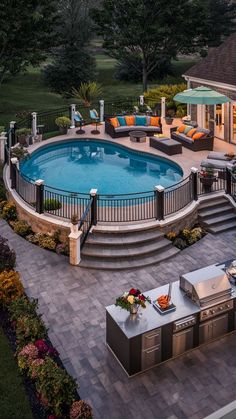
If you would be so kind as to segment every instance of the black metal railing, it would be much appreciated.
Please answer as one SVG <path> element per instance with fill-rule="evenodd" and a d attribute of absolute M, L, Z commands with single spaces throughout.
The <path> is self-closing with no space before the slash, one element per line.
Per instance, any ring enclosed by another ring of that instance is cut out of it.
<path fill-rule="evenodd" d="M 214 174 L 214 175 L 210 176 L 206 175 L 206 176 L 202 175 L 200 171 L 198 174 L 198 195 L 202 195 L 208 193 L 216 192 L 221 191 L 226 191 L 227 185 L 227 173 L 226 169 L 217 169 Z"/>
<path fill-rule="evenodd" d="M 156 197 L 154 191 L 150 191 L 148 192 L 131 194 L 113 195 L 98 195 L 97 204 L 97 217 L 98 221 L 105 222 L 129 222 L 153 219 L 155 218 L 156 210 L 155 212 Z"/>
<path fill-rule="evenodd" d="M 193 201 L 193 189 L 192 174 L 186 178 L 173 186 L 169 187 L 164 190 L 164 216 L 172 214 L 182 209 L 188 205 Z"/>
<path fill-rule="evenodd" d="M 62 190 L 47 186 L 44 186 L 44 195 L 43 199 L 44 203 L 44 212 L 63 218 L 67 219 L 71 219 L 72 215 L 77 215 L 79 220 L 80 220 L 85 211 L 88 204 L 90 200 L 90 195 L 81 193 L 70 192 Z"/>
<path fill-rule="evenodd" d="M 80 247 L 82 248 L 84 244 L 93 223 L 94 223 L 93 216 L 93 207 L 95 198 L 93 197 L 91 197 L 87 206 L 80 220 L 79 225 L 79 229 L 82 233 L 82 235 L 80 241 Z"/>
<path fill-rule="evenodd" d="M 44 134 L 45 133 L 51 132 L 58 131 L 58 127 L 55 122 L 56 118 L 63 116 L 70 118 L 70 111 L 69 106 L 65 107 L 67 106 L 56 109 L 37 112 L 37 126 L 39 127 L 39 131 Z"/>
<path fill-rule="evenodd" d="M 133 97 L 134 98 L 120 99 L 111 102 L 105 101 L 104 104 L 104 114 L 105 118 L 111 116 L 113 116 L 119 114 L 127 114 L 131 113 L 131 115 L 134 111 L 134 107 L 139 105 L 139 103 L 138 99 Z"/>
<path fill-rule="evenodd" d="M 21 198 L 32 207 L 35 208 L 36 206 L 36 186 L 33 180 L 24 175 L 23 176 L 15 165 L 14 165 L 16 173 L 15 172 L 16 180 L 16 188 L 15 186 L 16 191 Z"/>

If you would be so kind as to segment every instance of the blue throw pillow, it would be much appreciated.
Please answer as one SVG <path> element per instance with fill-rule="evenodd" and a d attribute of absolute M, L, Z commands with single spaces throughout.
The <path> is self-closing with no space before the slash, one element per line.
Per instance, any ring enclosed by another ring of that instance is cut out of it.
<path fill-rule="evenodd" d="M 126 126 L 127 125 L 126 122 L 125 118 L 122 116 L 117 116 L 117 118 L 119 122 L 120 126 Z"/>
<path fill-rule="evenodd" d="M 184 130 L 184 134 L 187 135 L 187 133 L 193 128 L 190 124 L 190 126 L 187 126 Z"/>
<path fill-rule="evenodd" d="M 146 126 L 146 122 L 147 120 L 146 116 L 137 116 L 135 117 L 136 121 L 136 125 L 141 126 Z"/>

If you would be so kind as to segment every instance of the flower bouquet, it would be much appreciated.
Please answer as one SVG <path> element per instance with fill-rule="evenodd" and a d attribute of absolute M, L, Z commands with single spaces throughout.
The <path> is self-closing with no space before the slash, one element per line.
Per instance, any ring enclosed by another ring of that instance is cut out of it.
<path fill-rule="evenodd" d="M 146 308 L 146 302 L 151 303 L 151 301 L 149 297 L 145 297 L 141 292 L 139 289 L 131 288 L 128 292 L 124 292 L 124 294 L 117 298 L 116 301 L 115 305 L 120 307 L 129 311 L 133 314 L 136 314 L 139 307 L 140 305 L 142 308 Z"/>

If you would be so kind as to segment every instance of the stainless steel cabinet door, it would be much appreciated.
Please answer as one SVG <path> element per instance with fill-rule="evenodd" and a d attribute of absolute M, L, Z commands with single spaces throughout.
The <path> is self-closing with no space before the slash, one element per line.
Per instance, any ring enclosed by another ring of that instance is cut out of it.
<path fill-rule="evenodd" d="M 173 335 L 173 356 L 176 356 L 181 354 L 192 348 L 193 348 L 193 328 L 189 328 Z"/>
<path fill-rule="evenodd" d="M 142 370 L 148 369 L 161 362 L 161 345 L 157 345 L 157 346 L 142 351 Z"/>
<path fill-rule="evenodd" d="M 199 344 L 201 344 L 211 340 L 212 338 L 212 321 L 208 321 L 210 322 L 207 322 L 200 324 L 199 329 Z"/>
<path fill-rule="evenodd" d="M 215 338 L 219 337 L 227 333 L 228 331 L 228 313 L 217 318 L 212 321 L 213 325 L 213 332 L 212 337 Z"/>
<path fill-rule="evenodd" d="M 146 333 L 142 335 L 142 350 L 147 350 L 145 349 L 151 348 L 159 344 L 161 344 L 161 328 L 157 328 L 159 329 L 155 329 L 150 332 Z"/>

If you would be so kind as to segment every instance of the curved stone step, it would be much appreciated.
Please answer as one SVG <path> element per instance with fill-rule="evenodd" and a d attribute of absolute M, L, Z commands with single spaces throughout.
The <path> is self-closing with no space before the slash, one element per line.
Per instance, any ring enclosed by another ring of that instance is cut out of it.
<path fill-rule="evenodd" d="M 203 221 L 203 224 L 207 223 L 207 226 L 209 226 L 217 224 L 223 224 L 228 221 L 231 220 L 235 220 L 236 222 L 236 211 L 235 213 L 232 209 L 230 212 L 225 214 L 213 216 L 209 218 L 208 219 Z"/>
<path fill-rule="evenodd" d="M 208 231 L 213 234 L 215 234 L 223 232 L 228 230 L 235 229 L 236 227 L 236 218 L 235 220 L 231 220 L 222 224 L 212 225 L 212 226 L 208 228 Z"/>
<path fill-rule="evenodd" d="M 97 232 L 89 234 L 86 241 L 86 245 L 106 245 L 109 243 L 110 246 L 136 245 L 140 243 L 144 243 L 150 241 L 163 239 L 164 235 L 161 231 L 157 230 L 144 230 L 144 231 L 126 234 L 122 233 L 118 233 L 114 234 L 110 233 L 97 233 Z"/>
<path fill-rule="evenodd" d="M 107 243 L 102 246 L 96 245 L 90 245 L 86 243 L 83 248 L 81 253 L 83 257 L 84 256 L 98 258 L 108 259 L 140 257 L 142 258 L 145 255 L 155 252 L 167 250 L 168 248 L 172 247 L 172 243 L 168 240 L 165 237 L 160 240 L 156 241 L 152 241 L 148 243 L 142 244 L 138 244 L 126 245 L 115 247 L 117 246 L 111 246 Z"/>
<path fill-rule="evenodd" d="M 106 270 L 118 270 L 142 268 L 146 266 L 153 265 L 157 264 L 167 259 L 176 255 L 180 250 L 173 246 L 166 251 L 160 252 L 156 254 L 151 255 L 147 255 L 139 258 L 135 258 L 121 259 L 117 258 L 117 260 L 103 260 L 102 258 L 96 259 L 95 258 L 83 257 L 79 266 L 83 268 L 97 269 Z"/>
<path fill-rule="evenodd" d="M 212 208 L 212 207 L 205 209 L 199 211 L 199 217 L 203 218 L 204 219 L 208 217 L 210 217 L 216 214 L 224 214 L 230 211 L 232 211 L 232 207 L 229 203 L 225 202 L 220 206 L 216 206 Z"/>
<path fill-rule="evenodd" d="M 199 208 L 200 210 L 208 208 L 212 208 L 216 206 L 221 206 L 222 204 L 229 203 L 229 201 L 224 197 L 219 197 L 217 198 L 210 198 L 206 200 L 201 201 L 200 204 Z"/>

